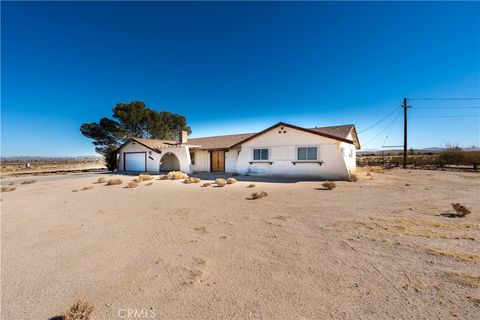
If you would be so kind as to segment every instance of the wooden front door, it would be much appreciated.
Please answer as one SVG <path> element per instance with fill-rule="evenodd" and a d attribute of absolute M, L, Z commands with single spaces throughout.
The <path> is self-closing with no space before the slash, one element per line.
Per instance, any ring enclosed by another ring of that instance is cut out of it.
<path fill-rule="evenodd" d="M 225 170 L 225 152 L 223 151 L 211 151 L 210 154 L 210 162 L 211 172 L 224 172 Z"/>

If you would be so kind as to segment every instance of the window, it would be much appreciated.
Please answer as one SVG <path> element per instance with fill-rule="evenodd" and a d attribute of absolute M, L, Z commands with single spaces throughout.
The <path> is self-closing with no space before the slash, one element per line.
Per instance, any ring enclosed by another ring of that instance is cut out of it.
<path fill-rule="evenodd" d="M 194 165 L 195 165 L 195 154 L 194 152 L 190 152 L 191 164 Z"/>
<path fill-rule="evenodd" d="M 317 147 L 299 147 L 297 150 L 297 156 L 298 160 L 317 160 Z"/>
<path fill-rule="evenodd" d="M 268 160 L 269 158 L 269 150 L 267 149 L 254 149 L 254 160 Z"/>

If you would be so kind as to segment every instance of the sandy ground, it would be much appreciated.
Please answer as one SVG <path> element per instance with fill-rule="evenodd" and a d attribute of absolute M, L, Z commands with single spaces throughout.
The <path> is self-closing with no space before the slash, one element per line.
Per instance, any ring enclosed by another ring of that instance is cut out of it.
<path fill-rule="evenodd" d="M 359 182 L 340 182 L 334 191 L 321 190 L 319 182 L 256 182 L 255 189 L 247 189 L 244 181 L 221 188 L 156 180 L 149 187 L 145 181 L 135 189 L 94 184 L 94 177 L 45 181 L 19 186 L 15 191 L 1 194 L 1 253 L 2 319 L 47 319 L 61 314 L 63 309 L 83 295 L 95 303 L 94 319 L 159 319 L 452 319 L 480 319 L 480 313 L 480 199 L 480 174 L 430 171 L 404 171 L 397 169 L 383 173 L 361 173 Z M 474 213 L 463 219 L 441 216 L 450 210 L 452 202 L 459 202 L 471 208 Z M 247 200 L 252 191 L 267 191 L 268 197 L 257 200 Z M 136 311 L 138 317 L 128 317 L 128 309 Z M 92 185 L 92 190 L 71 192 Z M 123 177 L 126 183 L 132 177 Z"/>

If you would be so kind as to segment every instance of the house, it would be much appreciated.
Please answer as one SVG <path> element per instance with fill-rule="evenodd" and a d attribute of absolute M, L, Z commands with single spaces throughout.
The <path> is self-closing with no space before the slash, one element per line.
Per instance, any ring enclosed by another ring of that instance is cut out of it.
<path fill-rule="evenodd" d="M 188 139 L 185 131 L 180 132 L 178 140 L 162 140 L 131 138 L 118 149 L 118 157 L 117 170 L 128 172 L 150 172 L 154 173 L 178 170 L 191 174 L 197 172 L 221 172 L 236 173 L 244 175 L 315 177 L 327 179 L 349 179 L 350 175 L 356 168 L 356 150 L 361 148 L 354 125 L 345 125 L 315 128 L 304 128 L 280 122 L 260 132 Z"/>

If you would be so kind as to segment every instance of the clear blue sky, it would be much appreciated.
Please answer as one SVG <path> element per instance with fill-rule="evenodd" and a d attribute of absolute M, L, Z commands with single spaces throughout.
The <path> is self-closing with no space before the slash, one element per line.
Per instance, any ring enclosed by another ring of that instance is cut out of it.
<path fill-rule="evenodd" d="M 402 103 L 402 97 L 480 97 L 480 2 L 462 3 L 390 3 L 386 2 L 352 3 L 337 2 L 277 3 L 200 2 L 188 3 L 145 2 L 141 3 L 113 2 L 53 3 L 2 2 L 1 61 L 1 111 L 2 155 L 63 156 L 95 154 L 91 141 L 80 134 L 79 127 L 83 122 L 92 122 L 110 114 L 116 102 L 144 101 L 151 108 L 184 114 L 193 130 L 192 137 L 220 134 L 259 131 L 279 121 L 310 127 L 354 123 L 360 131 L 380 119 Z M 465 145 L 479 144 L 479 118 L 413 118 L 414 116 L 479 115 L 479 101 L 412 101 L 410 141 L 414 147 L 440 146 L 449 142 Z M 395 115 L 378 126 L 359 135 L 363 144 L 377 137 L 364 148 L 379 148 L 382 144 L 401 145 L 402 117 L 388 128 Z"/>

